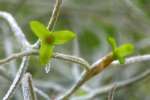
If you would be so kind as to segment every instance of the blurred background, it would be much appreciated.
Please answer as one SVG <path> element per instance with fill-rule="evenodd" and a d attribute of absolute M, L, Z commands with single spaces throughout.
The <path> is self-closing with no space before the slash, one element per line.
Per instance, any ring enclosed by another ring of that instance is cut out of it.
<path fill-rule="evenodd" d="M 84 58 L 86 60 L 91 64 L 93 63 L 111 51 L 110 47 L 106 40 L 109 35 L 113 36 L 117 41 L 118 45 L 125 43 L 132 43 L 136 47 L 134 54 L 130 56 L 137 55 L 150 54 L 150 0 L 63 0 L 62 8 L 56 25 L 54 30 L 71 30 L 77 34 L 77 38 L 70 42 L 66 44 L 56 47 L 54 51 L 66 54 L 73 55 Z M 80 66 L 72 63 L 61 60 L 53 59 L 51 62 L 51 68 L 50 72 L 46 75 L 44 68 L 40 66 L 39 60 L 37 56 L 31 56 L 29 63 L 28 71 L 32 74 L 35 86 L 37 87 L 46 93 L 52 98 L 54 98 L 68 90 L 74 83 L 78 79 L 80 75 L 83 70 Z M 29 26 L 29 22 L 33 20 L 37 20 L 47 25 L 52 12 L 55 0 L 0 0 L 0 11 L 6 11 L 12 14 L 25 34 L 30 43 L 36 43 L 37 38 L 31 31 Z M 142 62 L 133 64 L 113 66 L 108 68 L 100 74 L 95 77 L 86 83 L 86 86 L 78 91 L 74 96 L 82 96 L 86 95 L 90 91 L 108 85 L 114 82 L 125 80 L 138 75 L 144 71 L 149 69 L 150 62 Z M 147 78 L 132 85 L 127 87 L 122 88 L 116 91 L 114 95 L 114 100 L 150 100 L 150 77 Z M 1 59 L 13 53 L 19 52 L 22 50 L 21 46 L 17 41 L 8 24 L 5 20 L 1 18 L 0 21 L 0 59 Z M 0 72 L 0 98 L 2 98 L 8 89 L 20 65 L 22 59 L 18 59 L 10 63 L 0 66 L 1 70 L 7 73 Z M 22 91 L 19 87 L 12 100 L 23 100 L 22 95 Z M 97 95 L 89 100 L 107 100 L 108 93 L 101 95 Z M 46 100 L 38 95 L 39 100 Z"/>

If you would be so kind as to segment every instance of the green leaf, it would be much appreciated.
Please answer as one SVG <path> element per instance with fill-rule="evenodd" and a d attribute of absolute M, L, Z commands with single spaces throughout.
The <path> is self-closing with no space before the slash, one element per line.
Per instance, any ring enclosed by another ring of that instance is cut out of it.
<path fill-rule="evenodd" d="M 125 44 L 116 49 L 114 54 L 115 58 L 119 60 L 120 64 L 124 64 L 125 60 L 125 57 L 133 53 L 134 49 L 134 46 L 131 44 Z"/>
<path fill-rule="evenodd" d="M 114 52 L 117 46 L 115 39 L 112 37 L 108 37 L 107 42 L 108 40 L 108 42 L 111 46 L 113 50 Z"/>
<path fill-rule="evenodd" d="M 108 42 L 111 46 L 113 50 L 113 55 L 114 59 L 118 59 L 120 63 L 120 64 L 124 64 L 125 60 L 125 57 L 133 53 L 134 49 L 134 46 L 133 45 L 128 43 L 128 44 L 121 45 L 120 47 L 116 48 L 117 47 L 115 39 L 112 37 L 108 37 L 107 42 L 108 40 Z"/>
<path fill-rule="evenodd" d="M 54 44 L 57 45 L 63 44 L 71 40 L 76 36 L 75 33 L 74 33 L 70 31 L 66 30 L 64 31 L 60 31 L 52 32 L 52 36 L 53 36 L 55 40 L 54 39 Z"/>
<path fill-rule="evenodd" d="M 117 55 L 117 56 L 124 57 L 129 55 L 133 53 L 134 49 L 134 46 L 131 44 L 125 44 L 121 46 L 116 49 L 115 52 Z"/>
<path fill-rule="evenodd" d="M 37 21 L 31 21 L 30 23 L 30 27 L 35 34 L 38 38 L 42 39 L 46 37 L 52 33 L 50 32 L 49 31 L 42 23 L 41 23 Z"/>
<path fill-rule="evenodd" d="M 50 59 L 52 56 L 54 46 L 52 45 L 51 45 L 41 42 L 40 53 L 40 61 L 42 65 L 47 64 Z"/>
<path fill-rule="evenodd" d="M 120 63 L 120 64 L 124 64 L 125 62 L 125 57 L 118 57 L 118 59 Z"/>

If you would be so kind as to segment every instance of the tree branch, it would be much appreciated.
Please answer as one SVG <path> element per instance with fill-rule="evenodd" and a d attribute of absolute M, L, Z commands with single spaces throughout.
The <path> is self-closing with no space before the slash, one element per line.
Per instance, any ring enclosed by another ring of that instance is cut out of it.
<path fill-rule="evenodd" d="M 110 65 L 111 65 L 112 61 L 114 60 L 113 57 L 112 53 L 109 54 L 105 56 L 101 59 L 96 62 L 97 63 L 92 64 L 92 68 L 88 71 L 87 72 L 83 72 L 81 77 L 80 78 L 77 82 L 78 83 L 75 83 L 73 87 L 64 95 L 59 97 L 58 99 L 61 100 L 65 100 L 69 98 L 74 92 L 76 92 L 77 89 L 81 87 L 84 83 L 93 77 L 98 74 L 102 71 L 107 67 Z M 142 61 L 150 60 L 150 55 L 145 55 L 141 57 L 143 59 L 139 60 L 140 58 L 140 56 L 137 56 L 129 58 L 129 60 L 125 60 L 128 62 L 126 63 L 130 63 Z M 118 64 L 120 63 L 116 63 L 116 60 L 114 64 Z M 132 61 L 129 61 L 130 60 Z"/>
<path fill-rule="evenodd" d="M 54 6 L 54 8 L 52 14 L 52 15 L 48 24 L 47 29 L 50 29 L 48 30 L 52 31 L 57 21 L 57 19 L 59 15 L 62 2 L 62 0 L 56 0 L 56 2 Z"/>
<path fill-rule="evenodd" d="M 113 100 L 114 96 L 114 95 L 116 88 L 115 83 L 113 87 L 110 91 L 110 93 L 108 93 L 108 100 Z"/>
<path fill-rule="evenodd" d="M 130 78 L 126 80 L 121 81 L 112 83 L 112 84 L 105 86 L 101 87 L 103 88 L 95 89 L 95 90 L 90 92 L 88 95 L 79 97 L 73 98 L 73 100 L 84 100 L 91 99 L 97 95 L 102 95 L 107 93 L 114 88 L 114 85 L 116 89 L 120 89 L 125 87 L 129 85 L 131 85 L 146 78 L 147 76 L 148 78 L 150 74 L 150 70 L 145 70 L 147 71 L 143 72 L 140 74 L 132 78 Z"/>
<path fill-rule="evenodd" d="M 59 53 L 53 53 L 53 56 L 51 57 L 64 60 L 69 61 L 80 64 L 81 65 L 87 70 L 89 70 L 89 66 L 90 66 L 88 63 L 88 62 L 81 58 L 69 55 L 67 55 Z M 0 65 L 3 64 L 7 63 L 12 60 L 26 56 L 34 55 L 38 55 L 38 51 L 36 50 L 32 50 L 28 51 L 25 51 L 18 53 L 13 54 L 10 56 L 4 59 L 0 60 Z"/>
<path fill-rule="evenodd" d="M 11 85 L 9 89 L 3 98 L 3 100 L 9 100 L 14 92 L 18 86 L 20 82 L 20 81 L 22 78 L 27 69 L 27 66 L 29 58 L 28 57 L 24 57 L 23 59 L 20 67 L 14 80 L 13 79 L 13 83 Z"/>
<path fill-rule="evenodd" d="M 23 92 L 24 100 L 37 100 L 36 95 L 34 91 L 34 87 L 32 82 L 32 78 L 31 74 L 27 73 L 23 76 L 22 83 L 22 88 Z"/>
<path fill-rule="evenodd" d="M 85 67 L 88 67 L 84 69 L 90 69 L 88 68 L 90 65 L 89 66 L 88 62 L 81 58 L 69 55 L 58 53 L 53 53 L 53 58 L 62 59 L 68 61 L 69 61 L 83 65 Z M 16 59 L 21 58 L 25 56 L 36 55 L 38 55 L 38 51 L 36 50 L 32 50 L 28 51 L 23 51 L 19 53 L 15 53 L 11 55 L 10 56 L 0 60 L 0 65 L 4 64 Z M 130 57 L 125 59 L 125 64 L 129 64 L 138 62 L 149 61 L 150 59 L 150 54 L 147 54 L 143 55 Z M 112 62 L 111 65 L 119 65 L 119 64 L 118 60 L 116 60 Z M 99 60 L 92 64 L 92 66 L 94 66 L 99 63 L 100 63 L 102 59 Z"/>
<path fill-rule="evenodd" d="M 95 65 L 91 67 L 91 69 L 85 72 L 86 71 L 83 72 L 81 77 L 80 78 L 77 82 L 77 84 L 76 82 L 69 91 L 68 89 L 68 93 L 67 91 L 65 95 L 64 93 L 64 95 L 59 97 L 58 100 L 68 100 L 69 97 L 81 87 L 84 83 L 90 79 L 95 76 L 102 71 L 107 67 L 108 67 L 108 64 L 109 66 L 114 59 L 113 58 L 113 53 L 109 53 L 108 55 L 104 56 L 101 60 L 101 62 L 94 64 Z"/>
<path fill-rule="evenodd" d="M 8 75 L 7 71 L 4 69 L 2 68 L 4 67 L 0 67 L 0 75 L 1 75 L 9 81 L 13 81 L 13 75 Z M 38 94 L 40 95 L 47 100 L 50 100 L 49 96 L 41 90 L 35 87 L 34 86 L 34 91 Z M 57 84 L 56 83 L 52 84 L 50 83 L 47 83 L 49 89 L 50 88 L 51 88 L 53 89 L 57 91 L 64 90 L 64 89 Z M 42 85 L 44 84 L 44 86 L 45 86 L 44 88 L 48 88 L 46 86 L 45 87 L 46 84 L 45 85 L 44 83 L 42 80 L 43 83 L 40 83 L 39 81 L 35 81 L 37 82 L 34 82 L 36 86 L 37 86 L 41 87 L 39 85 L 43 84 Z M 51 87 L 50 86 L 50 84 L 51 84 Z"/>
<path fill-rule="evenodd" d="M 39 89 L 35 87 L 34 86 L 34 91 L 38 94 L 42 96 L 44 98 L 46 99 L 44 100 L 50 100 L 49 96 L 45 93 Z"/>
<path fill-rule="evenodd" d="M 0 61 L 0 65 L 5 64 L 15 59 L 25 57 L 23 56 L 28 56 L 33 55 L 38 53 L 38 52 L 34 50 L 30 51 L 24 50 L 24 51 L 17 53 L 15 53 L 11 55 L 10 56 L 5 58 L 1 60 Z"/>
<path fill-rule="evenodd" d="M 19 26 L 18 25 L 16 21 L 12 16 L 10 13 L 2 11 L 0 11 L 0 17 L 4 18 L 9 24 L 17 39 L 19 43 L 21 43 L 22 46 L 26 47 L 30 45 L 30 44 L 26 38 L 23 32 Z"/>

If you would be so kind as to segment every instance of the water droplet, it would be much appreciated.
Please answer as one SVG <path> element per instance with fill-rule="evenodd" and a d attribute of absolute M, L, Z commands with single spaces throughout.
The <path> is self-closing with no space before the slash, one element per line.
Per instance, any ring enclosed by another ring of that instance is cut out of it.
<path fill-rule="evenodd" d="M 50 71 L 52 65 L 51 60 L 47 65 L 46 63 L 45 69 L 45 73 L 47 73 L 47 75 Z"/>

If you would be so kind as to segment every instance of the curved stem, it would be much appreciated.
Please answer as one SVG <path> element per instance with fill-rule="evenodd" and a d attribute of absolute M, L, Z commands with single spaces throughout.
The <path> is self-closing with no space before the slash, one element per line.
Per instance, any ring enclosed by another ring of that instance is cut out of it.
<path fill-rule="evenodd" d="M 9 100 L 14 92 L 18 86 L 23 76 L 27 69 L 27 66 L 29 58 L 28 57 L 24 57 L 23 59 L 20 67 L 14 80 L 13 81 L 13 82 L 10 87 L 6 94 L 5 95 L 2 100 Z"/>

